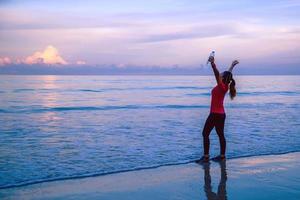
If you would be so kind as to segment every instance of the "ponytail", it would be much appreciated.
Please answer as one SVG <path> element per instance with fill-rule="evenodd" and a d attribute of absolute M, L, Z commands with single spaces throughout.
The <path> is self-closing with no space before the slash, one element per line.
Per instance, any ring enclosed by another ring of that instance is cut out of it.
<path fill-rule="evenodd" d="M 232 77 L 230 84 L 230 91 L 229 92 L 231 100 L 233 100 L 236 95 L 236 91 L 235 84 L 236 84 L 234 79 Z"/>

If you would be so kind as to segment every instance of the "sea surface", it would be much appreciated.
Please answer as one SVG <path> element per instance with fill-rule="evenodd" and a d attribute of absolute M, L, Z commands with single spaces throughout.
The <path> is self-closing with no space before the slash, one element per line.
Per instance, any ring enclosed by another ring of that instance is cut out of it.
<path fill-rule="evenodd" d="M 0 80 L 0 188 L 5 188 L 46 181 L 91 176 L 152 167 L 191 162 L 202 155 L 202 128 L 209 113 L 210 99 L 210 91 L 215 85 L 214 76 L 11 76 L 1 75 Z M 300 76 L 236 76 L 237 88 L 237 96 L 232 102 L 227 94 L 224 104 L 227 115 L 225 129 L 225 133 L 227 141 L 227 154 L 228 158 L 257 155 L 282 153 L 300 151 Z M 211 155 L 217 155 L 219 151 L 218 138 L 214 130 L 210 135 L 211 141 Z"/>

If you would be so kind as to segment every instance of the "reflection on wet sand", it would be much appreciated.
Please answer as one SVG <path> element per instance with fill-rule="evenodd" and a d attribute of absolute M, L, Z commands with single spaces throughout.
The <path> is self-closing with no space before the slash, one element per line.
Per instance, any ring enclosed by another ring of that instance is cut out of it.
<path fill-rule="evenodd" d="M 210 170 L 210 163 L 203 164 L 204 174 L 204 191 L 208 200 L 227 200 L 226 184 L 227 178 L 226 165 L 226 161 L 222 161 L 224 162 L 219 162 L 221 173 L 220 181 L 218 187 L 217 193 L 213 192 L 212 189 L 211 179 Z"/>

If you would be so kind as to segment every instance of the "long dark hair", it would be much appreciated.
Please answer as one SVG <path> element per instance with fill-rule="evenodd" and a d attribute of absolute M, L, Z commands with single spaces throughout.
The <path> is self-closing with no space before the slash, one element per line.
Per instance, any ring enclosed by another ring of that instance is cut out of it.
<path fill-rule="evenodd" d="M 235 87 L 236 83 L 231 72 L 227 71 L 225 71 L 224 73 L 223 71 L 222 79 L 223 77 L 223 82 L 228 85 L 229 85 L 229 94 L 232 101 L 236 95 L 236 89 Z"/>
<path fill-rule="evenodd" d="M 235 87 L 236 83 L 234 79 L 232 78 L 229 86 L 230 90 L 229 88 L 229 92 L 231 100 L 233 100 L 236 95 L 236 88 Z"/>

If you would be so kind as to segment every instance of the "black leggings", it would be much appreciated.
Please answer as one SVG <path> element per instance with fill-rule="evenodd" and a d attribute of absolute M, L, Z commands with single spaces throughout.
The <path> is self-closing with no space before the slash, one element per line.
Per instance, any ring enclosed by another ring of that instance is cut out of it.
<path fill-rule="evenodd" d="M 215 126 L 215 128 L 219 138 L 220 146 L 220 153 L 221 155 L 225 155 L 226 147 L 226 142 L 224 134 L 224 125 L 226 116 L 225 112 L 224 114 L 214 113 L 210 113 L 210 114 L 207 119 L 202 133 L 203 137 L 204 155 L 208 155 L 209 154 L 209 150 L 210 142 L 209 137 L 210 133 Z"/>

